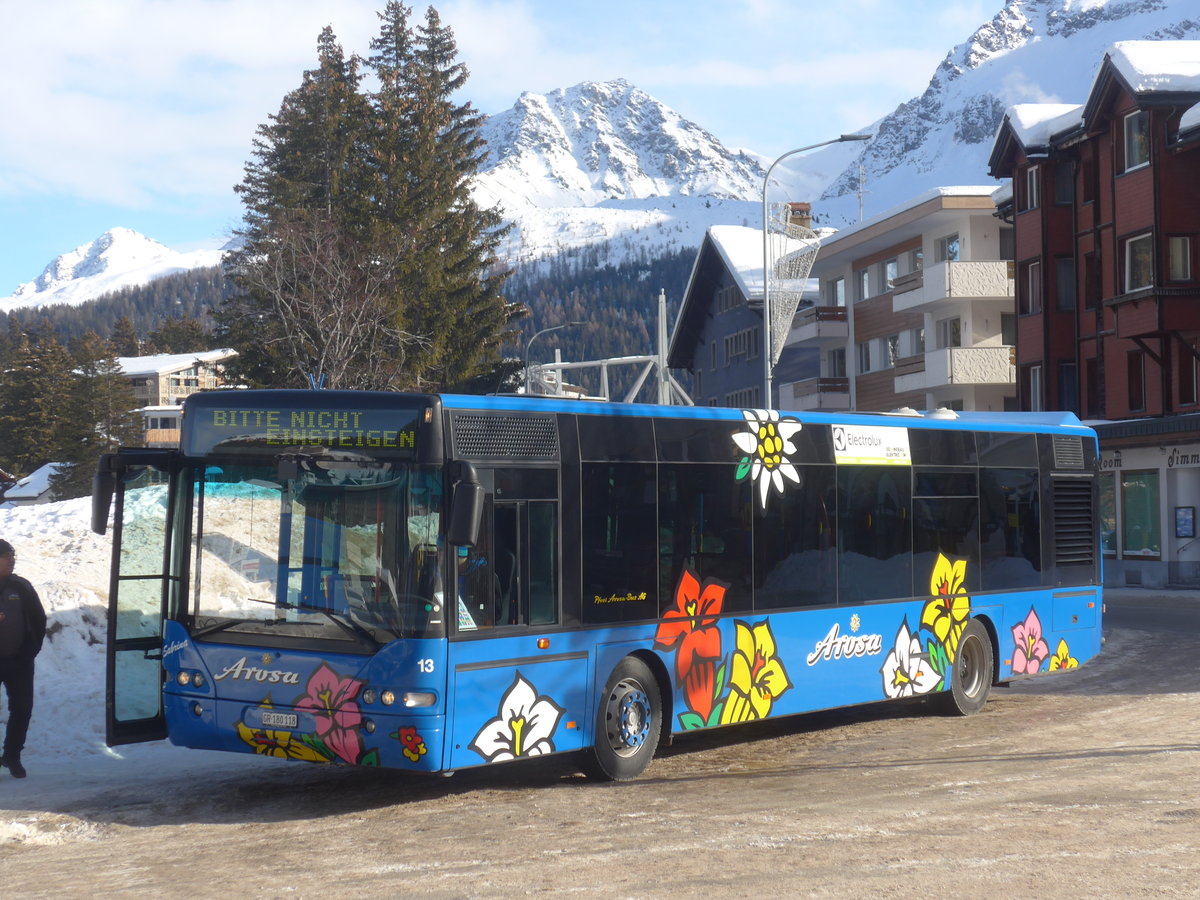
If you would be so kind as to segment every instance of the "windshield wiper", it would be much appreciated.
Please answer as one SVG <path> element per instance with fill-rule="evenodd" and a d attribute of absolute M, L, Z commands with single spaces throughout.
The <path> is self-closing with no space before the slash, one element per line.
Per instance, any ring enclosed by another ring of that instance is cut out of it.
<path fill-rule="evenodd" d="M 255 598 L 246 598 L 254 602 L 273 605 L 280 609 L 291 610 L 308 613 L 320 613 L 344 631 L 357 639 L 365 640 L 376 649 L 383 645 L 369 630 L 357 622 L 350 616 L 337 613 L 321 607 L 304 604 L 263 600 Z M 317 624 L 309 622 L 286 622 L 286 620 L 272 620 L 272 623 L 299 624 Z M 240 620 L 246 622 L 268 620 Z"/>

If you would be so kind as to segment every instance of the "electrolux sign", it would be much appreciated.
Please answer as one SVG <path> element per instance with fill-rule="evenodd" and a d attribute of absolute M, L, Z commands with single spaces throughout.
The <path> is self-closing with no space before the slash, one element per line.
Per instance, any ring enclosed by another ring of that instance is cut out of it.
<path fill-rule="evenodd" d="M 907 428 L 879 426 L 834 425 L 832 429 L 835 463 L 842 465 L 912 465 Z"/>
<path fill-rule="evenodd" d="M 184 422 L 184 453 L 190 456 L 200 456 L 218 449 L 225 450 L 253 449 L 279 451 L 288 449 L 321 448 L 390 456 L 411 456 L 415 453 L 417 412 L 411 409 L 383 409 L 335 410 L 312 407 L 252 406 L 240 407 L 231 404 L 222 406 L 206 405 L 188 409 Z"/>

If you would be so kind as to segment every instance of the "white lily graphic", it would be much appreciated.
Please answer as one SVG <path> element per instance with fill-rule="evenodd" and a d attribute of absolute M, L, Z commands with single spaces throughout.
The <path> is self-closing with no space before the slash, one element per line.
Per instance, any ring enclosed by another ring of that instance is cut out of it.
<path fill-rule="evenodd" d="M 740 462 L 737 473 L 737 481 L 749 476 L 759 484 L 759 499 L 764 510 L 772 488 L 782 495 L 786 479 L 798 485 L 801 477 L 788 457 L 797 450 L 790 438 L 802 428 L 802 423 L 792 418 L 783 419 L 777 410 L 742 410 L 748 430 L 732 435 L 737 448 L 747 455 Z"/>
<path fill-rule="evenodd" d="M 542 755 L 554 752 L 552 738 L 564 710 L 547 697 L 538 695 L 536 688 L 518 672 L 512 684 L 500 700 L 499 715 L 485 723 L 469 746 L 474 751 L 491 762 Z"/>
<path fill-rule="evenodd" d="M 934 670 L 927 657 L 921 650 L 919 639 L 910 632 L 905 619 L 902 623 L 896 637 L 895 645 L 886 658 L 881 669 L 885 694 L 890 698 L 907 697 L 929 693 L 936 688 L 942 677 Z"/>

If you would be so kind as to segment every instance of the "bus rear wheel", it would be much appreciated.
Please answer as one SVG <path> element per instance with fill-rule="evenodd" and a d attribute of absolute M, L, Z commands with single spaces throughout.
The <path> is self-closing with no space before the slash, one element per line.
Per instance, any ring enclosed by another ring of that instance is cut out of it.
<path fill-rule="evenodd" d="M 646 770 L 656 751 L 660 736 L 662 712 L 661 696 L 657 680 L 645 663 L 634 657 L 625 657 L 614 669 L 600 698 L 595 726 L 593 747 L 584 754 L 583 767 L 588 775 L 598 780 L 624 781 L 635 778 Z"/>
<path fill-rule="evenodd" d="M 966 716 L 978 713 L 987 702 L 994 675 L 994 656 L 990 637 L 984 625 L 974 618 L 967 622 L 960 638 L 951 674 L 950 689 L 937 697 L 946 714 Z"/>

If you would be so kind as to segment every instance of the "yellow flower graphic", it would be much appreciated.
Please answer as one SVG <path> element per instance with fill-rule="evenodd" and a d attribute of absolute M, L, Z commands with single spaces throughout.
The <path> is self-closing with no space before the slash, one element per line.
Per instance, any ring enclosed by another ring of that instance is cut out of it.
<path fill-rule="evenodd" d="M 950 663 L 954 661 L 960 638 L 970 616 L 970 599 L 963 591 L 967 560 L 950 561 L 944 554 L 939 554 L 931 577 L 930 590 L 934 598 L 925 605 L 921 617 L 921 623 L 924 628 L 929 629 L 944 646 Z"/>
<path fill-rule="evenodd" d="M 1065 640 L 1060 640 L 1058 644 L 1054 655 L 1049 662 L 1049 671 L 1077 668 L 1079 664 L 1077 659 L 1070 656 L 1068 646 Z"/>
<path fill-rule="evenodd" d="M 720 720 L 724 724 L 762 719 L 770 715 L 773 702 L 792 686 L 781 662 L 776 655 L 776 645 L 768 620 L 752 625 L 741 621 L 735 622 L 736 649 L 732 655 L 730 670 L 730 692 L 725 701 Z"/>
<path fill-rule="evenodd" d="M 256 754 L 288 759 L 318 762 L 326 762 L 329 758 L 303 742 L 300 736 L 289 731 L 261 728 L 253 729 L 239 721 L 237 725 L 237 731 L 240 738 L 254 749 Z M 260 703 L 260 708 L 267 709 L 273 708 L 270 702 Z"/>

